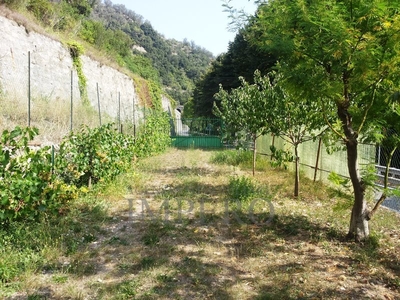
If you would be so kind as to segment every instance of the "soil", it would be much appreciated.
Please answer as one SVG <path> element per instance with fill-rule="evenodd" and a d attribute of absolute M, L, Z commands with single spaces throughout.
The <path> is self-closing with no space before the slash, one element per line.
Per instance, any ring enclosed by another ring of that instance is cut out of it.
<path fill-rule="evenodd" d="M 253 180 L 261 184 L 268 181 L 275 193 L 272 200 L 274 217 L 270 220 L 270 206 L 266 205 L 256 212 L 256 218 L 264 223 L 253 223 L 245 213 L 236 215 L 231 211 L 226 212 L 226 196 L 230 178 L 245 176 L 251 178 L 251 171 L 238 167 L 215 165 L 210 162 L 212 151 L 174 149 L 163 155 L 150 158 L 138 164 L 137 171 L 140 176 L 132 176 L 132 191 L 112 200 L 109 209 L 110 218 L 100 225 L 94 239 L 72 256 L 58 258 L 59 265 L 65 266 L 57 270 L 33 274 L 23 291 L 8 298 L 13 300 L 22 299 L 380 299 L 385 300 L 400 299 L 400 267 L 399 218 L 384 210 L 376 215 L 377 220 L 385 218 L 388 213 L 397 223 L 388 229 L 372 222 L 376 238 L 363 244 L 344 241 L 348 212 L 335 214 L 333 199 L 319 197 L 318 191 L 324 187 L 320 184 L 302 187 L 304 192 L 298 200 L 291 197 L 290 176 L 279 170 L 269 177 L 259 170 Z"/>

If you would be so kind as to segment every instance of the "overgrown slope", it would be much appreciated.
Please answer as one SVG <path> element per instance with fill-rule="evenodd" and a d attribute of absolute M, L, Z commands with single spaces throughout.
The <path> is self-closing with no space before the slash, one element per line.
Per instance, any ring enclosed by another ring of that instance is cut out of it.
<path fill-rule="evenodd" d="M 205 72 L 213 58 L 212 53 L 194 43 L 186 40 L 182 41 L 178 41 L 166 38 L 157 32 L 148 21 L 144 21 L 143 17 L 136 13 L 128 9 L 123 5 L 114 5 L 108 0 L 103 4 L 99 4 L 95 6 L 92 14 L 93 18 L 102 22 L 106 28 L 111 29 L 116 31 L 120 30 L 127 34 L 133 41 L 134 56 L 136 59 L 149 60 L 151 64 L 157 71 L 159 77 L 168 94 L 181 103 L 185 104 L 191 96 L 195 83 Z"/>
<path fill-rule="evenodd" d="M 91 49 L 104 60 L 109 60 L 152 82 L 159 84 L 167 94 L 179 103 L 184 104 L 188 101 L 192 94 L 195 82 L 205 73 L 213 58 L 212 53 L 198 46 L 192 42 L 171 40 L 167 39 L 157 32 L 148 21 L 144 21 L 143 17 L 121 5 L 114 5 L 111 1 L 85 0 L 66 1 L 22 0 L 13 1 L 9 0 L 0 0 L 0 4 L 5 4 L 11 9 L 27 15 L 28 19 L 36 19 L 45 32 L 62 35 L 66 38 L 84 43 L 86 47 Z M 35 24 L 30 26 L 36 30 L 39 27 Z"/>

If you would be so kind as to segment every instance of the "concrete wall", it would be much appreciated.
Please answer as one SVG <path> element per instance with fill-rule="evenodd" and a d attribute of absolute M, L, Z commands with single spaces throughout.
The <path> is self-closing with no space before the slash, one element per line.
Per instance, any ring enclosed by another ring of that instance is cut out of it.
<path fill-rule="evenodd" d="M 44 98 L 48 100 L 57 99 L 71 101 L 71 90 L 74 101 L 81 101 L 81 96 L 79 92 L 78 77 L 68 47 L 53 38 L 31 31 L 4 16 L 0 16 L 0 93 L 4 94 L 11 99 L 27 99 L 28 91 L 28 55 L 30 51 L 30 62 L 31 94 L 33 99 L 37 97 Z M 115 119 L 120 112 L 121 120 L 131 120 L 135 117 L 137 121 L 141 116 L 139 104 L 133 80 L 125 74 L 113 68 L 94 60 L 87 56 L 81 55 L 83 73 L 87 81 L 87 93 L 89 101 L 97 111 L 98 105 L 98 94 L 100 99 L 100 107 L 102 114 L 105 113 Z M 168 111 L 171 106 L 167 98 L 163 96 L 163 108 Z"/>
<path fill-rule="evenodd" d="M 70 99 L 71 87 L 71 80 L 72 60 L 69 52 L 60 42 L 34 32 L 28 32 L 24 27 L 19 25 L 15 22 L 4 17 L 0 16 L 0 87 L 2 92 L 12 97 L 20 98 L 27 97 L 28 91 L 28 53 L 31 52 L 31 88 L 33 96 L 51 97 L 53 98 Z M 77 82 L 75 82 L 74 91 L 74 98 L 79 98 L 79 92 Z"/>

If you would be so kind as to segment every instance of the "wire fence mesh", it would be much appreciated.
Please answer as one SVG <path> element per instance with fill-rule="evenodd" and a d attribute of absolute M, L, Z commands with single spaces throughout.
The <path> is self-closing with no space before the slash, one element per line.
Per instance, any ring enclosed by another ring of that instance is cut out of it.
<path fill-rule="evenodd" d="M 341 150 L 328 153 L 327 148 L 320 140 L 304 142 L 299 145 L 299 151 L 301 170 L 306 176 L 316 180 L 326 181 L 329 173 L 334 172 L 343 177 L 349 178 L 347 166 L 347 156 L 344 144 Z M 379 145 L 363 144 L 359 144 L 358 149 L 358 160 L 361 167 L 362 168 L 368 165 L 375 165 L 378 174 L 381 174 L 383 168 L 386 168 L 386 163 L 390 149 L 384 147 Z M 271 135 L 266 135 L 259 138 L 257 145 L 257 150 L 259 154 L 271 156 L 270 146 L 273 145 L 278 149 L 291 151 L 291 146 L 282 139 Z M 390 176 L 394 179 L 400 179 L 400 152 L 396 151 L 390 165 Z"/>
<path fill-rule="evenodd" d="M 86 99 L 81 95 L 79 77 L 70 57 L 60 50 L 58 55 L 51 56 L 39 45 L 33 51 L 17 52 L 11 48 L 0 55 L 0 127 L 1 131 L 19 126 L 31 126 L 39 128 L 40 143 L 57 143 L 72 130 L 79 128 L 82 124 L 93 127 L 114 121 L 120 129 L 124 123 L 125 131 L 138 125 L 144 114 L 143 109 L 134 90 L 132 81 L 118 79 L 118 86 L 112 82 L 113 78 L 108 78 L 105 71 L 101 74 L 86 76 Z M 90 66 L 97 63 L 88 59 L 83 65 L 85 74 L 91 74 L 91 70 L 96 67 L 102 70 L 105 66 Z M 118 88 L 125 92 L 121 92 Z"/>
<path fill-rule="evenodd" d="M 328 182 L 328 176 L 333 172 L 345 178 L 349 178 L 347 163 L 347 154 L 344 145 L 341 150 L 328 153 L 327 149 L 320 139 L 316 141 L 309 141 L 299 145 L 300 171 L 307 177 L 316 181 Z M 385 173 L 390 151 L 393 150 L 381 145 L 358 144 L 358 160 L 361 171 L 368 166 L 374 165 L 377 175 L 376 186 L 383 187 L 383 177 Z M 266 135 L 259 138 L 257 145 L 257 152 L 262 155 L 272 156 L 270 146 L 273 145 L 278 149 L 291 151 L 291 146 L 282 139 L 271 135 Z M 400 186 L 400 151 L 396 150 L 391 161 L 389 172 L 389 187 L 394 188 Z M 400 198 L 394 196 L 386 199 L 383 205 L 396 211 L 400 212 Z"/>

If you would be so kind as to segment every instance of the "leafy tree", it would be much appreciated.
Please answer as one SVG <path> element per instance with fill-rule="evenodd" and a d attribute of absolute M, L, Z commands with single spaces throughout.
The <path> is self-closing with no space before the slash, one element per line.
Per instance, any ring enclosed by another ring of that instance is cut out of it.
<path fill-rule="evenodd" d="M 229 93 L 220 87 L 220 91 L 214 97 L 220 101 L 221 110 L 215 105 L 214 110 L 215 114 L 223 119 L 227 127 L 229 132 L 233 133 L 233 139 L 240 139 L 245 135 L 250 134 L 254 149 L 253 158 L 253 176 L 255 169 L 256 145 L 256 141 L 259 136 L 270 132 L 280 137 L 293 146 L 294 152 L 295 169 L 294 192 L 296 198 L 299 194 L 299 163 L 300 159 L 298 151 L 299 145 L 305 142 L 313 139 L 322 134 L 326 126 L 322 117 L 318 112 L 318 102 L 308 99 L 298 98 L 295 94 L 291 94 L 284 86 L 284 80 L 275 74 L 271 73 L 267 76 L 262 76 L 258 70 L 254 74 L 254 84 L 250 84 L 245 81 L 243 77 L 239 78 L 242 84 L 240 88 L 232 89 Z M 307 114 L 303 113 L 307 110 Z"/>
<path fill-rule="evenodd" d="M 368 138 L 373 139 L 378 135 L 372 133 L 379 131 L 382 125 L 373 117 L 373 109 L 378 106 L 387 108 L 387 99 L 399 89 L 399 80 L 398 71 L 400 60 L 399 50 L 400 34 L 399 0 L 390 1 L 378 0 L 345 0 L 341 1 L 331 0 L 308 1 L 300 0 L 273 0 L 260 6 L 249 38 L 261 47 L 278 55 L 281 62 L 279 70 L 299 96 L 317 100 L 321 112 L 328 121 L 330 117 L 335 117 L 336 122 L 328 122 L 329 126 L 345 144 L 347 152 L 347 165 L 354 193 L 354 202 L 351 215 L 348 237 L 359 241 L 369 237 L 369 212 L 365 198 L 366 184 L 359 171 L 358 158 L 358 143 Z"/>
<path fill-rule="evenodd" d="M 214 117 L 212 110 L 214 103 L 214 94 L 219 91 L 219 84 L 223 85 L 226 90 L 240 86 L 240 81 L 236 80 L 240 75 L 235 76 L 232 68 L 231 57 L 229 53 L 218 56 L 212 64 L 208 71 L 197 83 L 193 93 L 192 104 L 194 115 L 204 117 Z"/>
<path fill-rule="evenodd" d="M 26 7 L 28 11 L 32 12 L 35 17 L 36 18 L 45 24 L 49 23 L 49 21 L 53 13 L 53 8 L 49 2 L 45 0 L 30 0 Z"/>
<path fill-rule="evenodd" d="M 63 0 L 67 3 L 74 9 L 76 14 L 79 15 L 81 15 L 87 17 L 91 14 L 92 8 L 95 3 L 95 1 L 81 0 Z"/>
<path fill-rule="evenodd" d="M 246 29 L 239 31 L 234 40 L 229 46 L 227 53 L 221 55 L 214 60 L 207 72 L 196 84 L 193 95 L 193 103 L 194 113 L 199 116 L 213 117 L 212 109 L 215 100 L 213 95 L 219 91 L 219 85 L 222 84 L 226 90 L 228 90 L 239 87 L 241 84 L 239 77 L 243 77 L 248 83 L 253 83 L 255 70 L 260 70 L 262 74 L 269 72 L 274 65 L 276 61 L 275 57 L 269 53 L 249 43 L 246 37 Z M 219 104 L 217 99 L 217 106 Z"/>
<path fill-rule="evenodd" d="M 300 158 L 298 150 L 299 145 L 308 141 L 313 140 L 324 132 L 326 125 L 323 118 L 319 112 L 318 102 L 311 98 L 303 98 L 298 96 L 295 91 L 291 92 L 289 89 L 285 89 L 285 81 L 277 75 L 274 82 L 274 92 L 270 102 L 269 108 L 270 112 L 274 117 L 270 119 L 269 125 L 271 133 L 282 138 L 288 143 L 293 146 L 294 152 L 295 171 L 294 190 L 294 196 L 298 198 L 299 192 L 300 179 L 299 172 L 299 166 Z M 270 80 L 267 76 L 261 80 Z"/>
<path fill-rule="evenodd" d="M 383 177 L 383 192 L 373 208 L 369 213 L 368 217 L 371 218 L 376 212 L 379 207 L 387 197 L 393 194 L 400 194 L 398 189 L 390 189 L 389 184 L 389 176 L 390 168 L 392 164 L 392 160 L 396 152 L 400 147 L 400 112 L 399 93 L 396 93 L 389 98 L 388 105 L 377 107 L 373 109 L 374 116 L 380 123 L 383 130 L 380 132 L 382 136 L 381 146 L 386 150 L 384 154 L 385 166 L 385 173 Z"/>
<path fill-rule="evenodd" d="M 269 100 L 273 97 L 272 94 L 273 90 L 268 80 L 263 80 L 259 71 L 256 71 L 254 75 L 255 84 L 250 84 L 242 77 L 239 78 L 241 86 L 228 92 L 223 89 L 221 84 L 220 89 L 215 98 L 220 101 L 220 109 L 214 105 L 214 111 L 217 116 L 221 117 L 228 132 L 236 140 L 241 140 L 249 134 L 253 145 L 253 176 L 255 175 L 256 155 L 256 141 L 258 137 L 268 132 L 270 127 L 269 126 L 272 116 L 269 104 Z"/>

